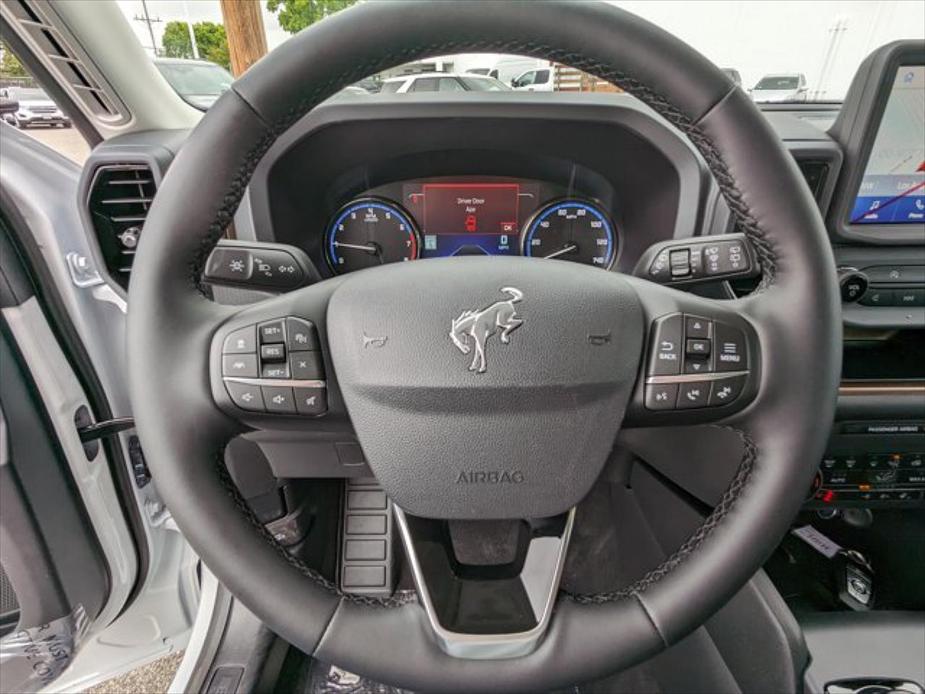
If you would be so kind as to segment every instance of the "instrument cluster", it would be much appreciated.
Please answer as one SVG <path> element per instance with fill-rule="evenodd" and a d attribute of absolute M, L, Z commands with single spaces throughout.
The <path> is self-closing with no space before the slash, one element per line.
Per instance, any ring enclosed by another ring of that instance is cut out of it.
<path fill-rule="evenodd" d="M 341 207 L 328 222 L 324 242 L 324 256 L 333 272 L 344 273 L 382 264 L 427 258 L 474 255 L 515 255 L 578 262 L 606 269 L 612 267 L 620 249 L 620 236 L 609 212 L 601 202 L 554 184 L 528 179 L 493 177 L 441 177 L 393 183 L 368 191 Z"/>

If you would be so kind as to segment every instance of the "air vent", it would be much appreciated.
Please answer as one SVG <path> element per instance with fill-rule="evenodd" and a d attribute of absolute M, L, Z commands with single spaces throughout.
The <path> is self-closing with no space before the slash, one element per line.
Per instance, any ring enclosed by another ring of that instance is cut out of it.
<path fill-rule="evenodd" d="M 149 208 L 156 191 L 156 185 L 150 167 L 144 164 L 126 164 L 106 164 L 97 168 L 91 186 L 88 204 L 90 215 L 103 256 L 110 275 L 126 289 L 135 252 Z"/>
<path fill-rule="evenodd" d="M 126 116 L 103 87 L 103 81 L 75 49 L 74 45 L 54 23 L 46 8 L 33 0 L 3 0 L 4 13 L 18 28 L 22 38 L 28 41 L 35 51 L 45 56 L 49 68 L 71 87 L 73 93 L 93 116 L 107 123 L 117 123 L 126 121 Z"/>
<path fill-rule="evenodd" d="M 819 202 L 825 188 L 830 166 L 829 162 L 816 160 L 797 160 L 797 164 L 815 199 Z"/>

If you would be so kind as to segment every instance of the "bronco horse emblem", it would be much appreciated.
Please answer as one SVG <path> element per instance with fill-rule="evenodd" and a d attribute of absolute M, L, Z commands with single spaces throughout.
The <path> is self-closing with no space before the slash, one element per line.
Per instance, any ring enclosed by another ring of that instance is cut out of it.
<path fill-rule="evenodd" d="M 453 321 L 449 335 L 458 349 L 464 354 L 468 354 L 474 349 L 473 358 L 468 370 L 483 374 L 486 370 L 485 346 L 488 339 L 500 330 L 500 341 L 504 344 L 510 343 L 510 334 L 524 323 L 517 315 L 513 304 L 521 301 L 523 293 L 514 287 L 503 287 L 500 291 L 509 295 L 509 299 L 496 302 L 483 309 L 475 311 L 469 310 L 464 311 Z"/>

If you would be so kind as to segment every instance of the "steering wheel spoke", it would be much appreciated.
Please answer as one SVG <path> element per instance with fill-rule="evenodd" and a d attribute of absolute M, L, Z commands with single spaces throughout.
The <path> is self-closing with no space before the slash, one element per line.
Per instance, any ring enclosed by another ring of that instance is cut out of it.
<path fill-rule="evenodd" d="M 635 281 L 634 285 L 646 315 L 647 328 L 646 351 L 635 390 L 624 420 L 624 426 L 661 426 L 710 422 L 724 419 L 746 407 L 757 395 L 761 372 L 761 350 L 758 334 L 744 309 L 746 303 L 739 301 L 715 301 L 643 281 Z"/>
<path fill-rule="evenodd" d="M 527 520 L 468 522 L 455 532 L 448 528 L 448 522 L 412 516 L 395 506 L 395 515 L 419 597 L 438 645 L 447 655 L 464 659 L 491 660 L 521 657 L 534 651 L 546 633 L 555 603 L 575 516 L 575 508 L 551 518 Z M 490 546 L 493 563 L 470 563 L 453 548 L 456 544 Z M 491 525 L 491 538 L 483 537 Z"/>

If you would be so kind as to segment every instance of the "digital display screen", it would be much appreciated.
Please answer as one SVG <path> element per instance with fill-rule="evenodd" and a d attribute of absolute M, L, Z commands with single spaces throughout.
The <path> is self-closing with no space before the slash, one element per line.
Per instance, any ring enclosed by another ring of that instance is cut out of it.
<path fill-rule="evenodd" d="M 925 224 L 925 66 L 901 66 L 897 71 L 860 185 L 850 217 L 850 223 L 855 225 L 876 224 Z"/>
<path fill-rule="evenodd" d="M 458 255 L 498 255 L 519 254 L 519 234 L 526 218 L 538 205 L 539 184 L 527 181 L 497 180 L 437 180 L 403 184 L 403 199 L 408 210 L 418 222 L 422 240 L 421 257 L 442 257 Z"/>

